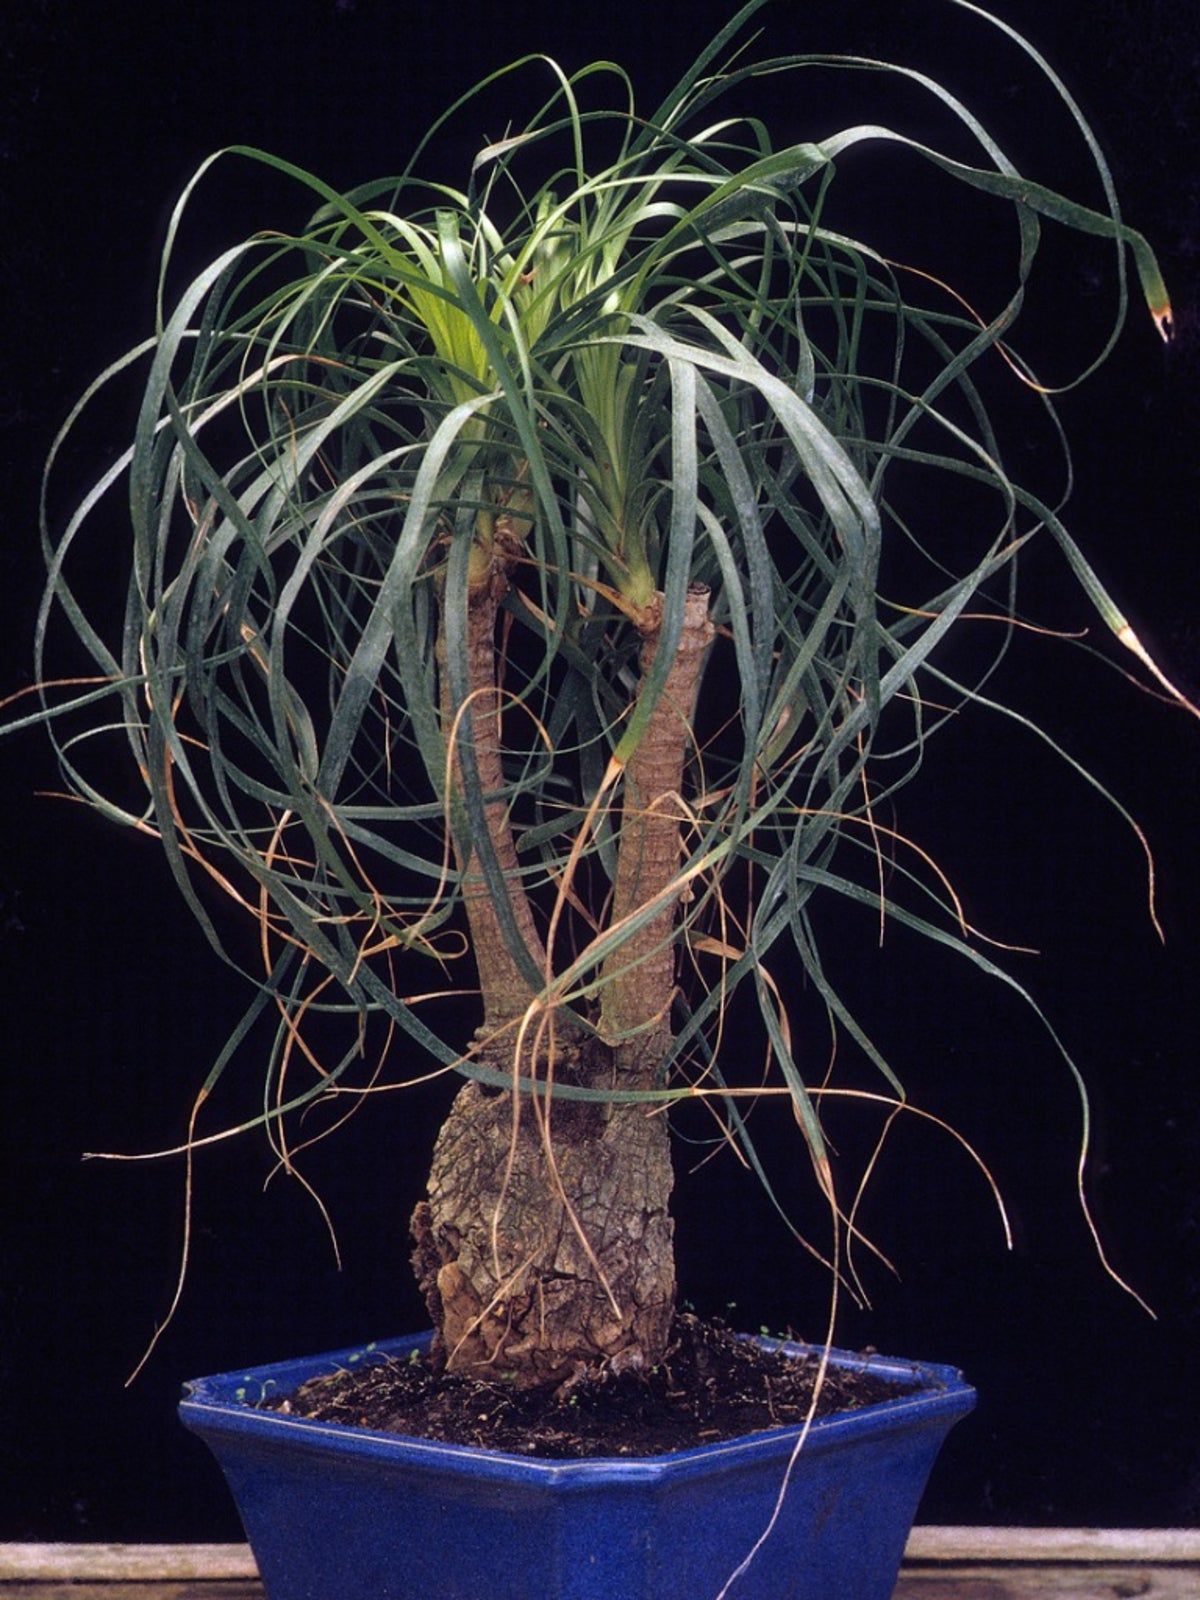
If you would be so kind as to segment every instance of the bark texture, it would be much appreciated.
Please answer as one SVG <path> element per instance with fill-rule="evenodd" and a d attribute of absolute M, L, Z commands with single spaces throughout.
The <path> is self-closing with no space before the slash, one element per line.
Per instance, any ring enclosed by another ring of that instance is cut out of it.
<path fill-rule="evenodd" d="M 686 597 L 683 630 L 664 687 L 625 773 L 618 863 L 610 925 L 616 926 L 667 888 L 679 869 L 681 854 L 681 827 L 687 818 L 681 788 L 692 736 L 692 723 L 704 661 L 713 637 L 706 588 L 694 587 Z M 618 1075 L 638 1088 L 651 1086 L 671 1039 L 670 1005 L 675 985 L 677 950 L 672 938 L 678 907 L 678 895 L 614 952 L 607 960 L 601 1014 L 601 1034 L 614 1041 Z M 643 628 L 642 667 L 647 672 L 658 652 L 661 619 L 656 609 Z"/>
<path fill-rule="evenodd" d="M 496 621 L 522 541 L 521 526 L 509 513 L 495 517 L 487 566 L 469 587 L 467 629 L 469 704 L 460 712 L 469 732 L 480 785 L 485 797 L 485 812 L 491 844 L 510 889 L 510 903 L 522 942 L 539 969 L 545 968 L 545 950 L 534 921 L 532 907 L 517 875 L 518 858 L 504 794 L 501 729 L 502 699 L 496 680 Z M 482 869 L 462 840 L 455 838 L 455 856 L 462 879 L 462 892 L 484 1005 L 483 1029 L 490 1032 L 523 1014 L 533 993 L 508 945 Z M 446 739 L 459 725 L 442 660 L 440 691 Z M 451 783 L 459 781 L 461 761 L 451 762 Z M 444 635 L 439 641 L 439 653 L 444 652 Z"/>
<path fill-rule="evenodd" d="M 652 1360 L 664 1348 L 674 1307 L 672 1224 L 667 1207 L 673 1179 L 666 1123 L 640 1106 L 553 1105 L 548 1139 L 527 1099 L 520 1106 L 515 1130 L 513 1096 L 488 1093 L 473 1082 L 460 1090 L 436 1143 L 428 1196 L 414 1214 L 414 1265 L 437 1330 L 435 1353 L 454 1371 L 513 1378 L 523 1384 L 561 1382 L 588 1365 L 606 1361 L 618 1370 Z"/>
<path fill-rule="evenodd" d="M 669 1134 L 665 1120 L 642 1105 L 576 1101 L 467 1084 L 457 1095 L 436 1142 L 427 1196 L 413 1215 L 414 1268 L 436 1330 L 434 1353 L 450 1370 L 509 1378 L 521 1384 L 561 1383 L 588 1366 L 604 1362 L 616 1370 L 654 1363 L 665 1350 L 675 1299 Z M 476 1037 L 476 1058 L 510 1075 L 594 1086 L 651 1086 L 668 1042 L 675 968 L 673 900 L 619 952 L 596 1038 L 562 1017 L 552 1042 L 525 1053 L 514 1069 L 516 1025 L 535 996 L 505 943 L 481 874 L 459 855 L 464 897 L 484 997 L 484 1024 Z M 680 790 L 703 654 L 711 635 L 705 593 L 689 597 L 683 643 L 626 777 L 613 917 L 626 917 L 663 888 L 679 867 Z M 498 518 L 490 568 L 469 594 L 471 718 L 475 756 L 484 793 L 502 793 L 494 629 L 517 546 L 504 519 Z M 488 828 L 501 865 L 514 868 L 518 859 L 504 802 L 487 802 Z M 512 892 L 513 915 L 540 969 L 547 960 L 528 899 L 518 884 Z M 652 661 L 658 638 L 658 609 L 645 619 L 643 668 Z"/>

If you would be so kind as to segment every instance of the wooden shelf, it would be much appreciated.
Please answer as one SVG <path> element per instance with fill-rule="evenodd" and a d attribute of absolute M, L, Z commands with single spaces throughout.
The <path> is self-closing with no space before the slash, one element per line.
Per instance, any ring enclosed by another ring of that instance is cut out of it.
<path fill-rule="evenodd" d="M 934 1570 L 904 1568 L 893 1600 L 1045 1600 L 1052 1595 L 1059 1600 L 1117 1600 L 1135 1596 L 1140 1600 L 1196 1600 L 1200 1595 L 1200 1567 L 1161 1565 L 982 1565 L 971 1564 Z M 228 1600 L 262 1600 L 248 1591 Z"/>
<path fill-rule="evenodd" d="M 1196 1600 L 1200 1593 L 1200 1567 L 1152 1566 L 1024 1566 L 1018 1567 L 970 1565 L 930 1572 L 903 1572 L 893 1600 L 1048 1600 L 1124 1600 L 1125 1596 L 1145 1600 Z M 7 1600 L 137 1600 L 264 1600 L 264 1592 L 258 1582 L 210 1580 L 176 1582 L 120 1582 L 0 1581 L 0 1594 Z"/>
<path fill-rule="evenodd" d="M 0 1595 L 5 1600 L 101 1600 L 265 1600 L 263 1587 L 256 1581 L 197 1580 L 180 1582 L 128 1581 L 77 1582 L 73 1581 L 0 1581 Z"/>
<path fill-rule="evenodd" d="M 914 1530 L 894 1600 L 1091 1600 L 1197 1600 L 1200 1595 L 1200 1532 L 1189 1530 L 1046 1530 L 924 1527 Z M 172 1546 L 0 1544 L 0 1600 L 229 1600 L 265 1600 L 249 1550 L 243 1545 Z"/>

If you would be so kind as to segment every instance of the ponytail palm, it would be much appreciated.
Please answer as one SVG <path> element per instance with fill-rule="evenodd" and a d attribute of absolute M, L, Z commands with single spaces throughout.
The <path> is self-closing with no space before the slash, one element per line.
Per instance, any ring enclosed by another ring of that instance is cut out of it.
<path fill-rule="evenodd" d="M 158 837 L 187 901 L 226 960 L 240 962 L 197 886 L 205 876 L 257 922 L 252 1005 L 203 1089 L 206 1099 L 263 1018 L 274 1018 L 259 1125 L 298 1171 L 299 1112 L 353 1106 L 365 1087 L 451 1069 L 461 1080 L 414 1223 L 416 1269 L 449 1364 L 554 1380 L 596 1360 L 632 1367 L 661 1355 L 674 1302 L 667 1108 L 703 1091 L 755 1169 L 760 1162 L 715 1050 L 731 995 L 744 985 L 838 1231 L 853 1197 L 831 1166 L 810 1065 L 773 974 L 784 954 L 898 1104 L 903 1086 L 845 1006 L 819 952 L 810 907 L 816 894 L 866 905 L 989 969 L 943 881 L 883 821 L 936 733 L 981 689 L 1015 624 L 1016 564 L 1032 538 L 1055 540 L 1106 624 L 1137 645 L 1053 507 L 1010 477 L 992 395 L 1018 316 L 1045 220 L 1112 240 L 1123 300 L 1127 256 L 1163 329 L 1170 316 L 1150 251 L 1116 211 L 1089 211 L 1029 182 L 950 94 L 908 71 L 971 139 L 973 164 L 871 125 L 776 150 L 758 121 L 728 117 L 716 103 L 740 84 L 837 62 L 803 55 L 720 70 L 753 0 L 649 119 L 635 114 L 619 69 L 601 64 L 568 77 L 547 61 L 517 62 L 505 93 L 549 85 L 525 130 L 481 151 L 462 190 L 407 174 L 342 194 L 262 151 L 235 149 L 212 160 L 264 164 L 296 183 L 318 209 L 303 232 L 259 234 L 218 256 L 159 317 L 156 332 L 86 397 L 137 361 L 149 363 L 133 445 L 47 545 L 51 576 L 38 639 L 64 613 L 101 681 L 60 712 L 93 719 L 57 743 L 72 788 L 107 815 Z M 1012 297 L 984 316 L 827 223 L 842 153 L 884 142 L 1010 211 L 1020 249 Z M 88 539 L 112 538 L 111 488 L 127 479 L 133 564 L 120 627 L 90 621 L 70 577 Z M 967 613 L 994 618 L 997 643 L 970 685 L 949 676 L 938 647 Z M 476 994 L 474 1029 L 434 1031 L 421 996 L 438 987 Z M 132 754 L 145 805 L 105 790 L 116 741 Z M 162 266 L 167 282 L 177 230 L 210 161 L 176 209 Z M 599 87 L 619 108 L 588 109 Z M 902 70 L 848 59 L 858 73 Z"/>

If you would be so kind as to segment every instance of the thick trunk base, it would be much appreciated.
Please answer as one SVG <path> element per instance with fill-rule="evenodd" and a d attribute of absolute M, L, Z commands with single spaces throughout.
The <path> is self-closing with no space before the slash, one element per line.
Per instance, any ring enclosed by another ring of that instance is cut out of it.
<path fill-rule="evenodd" d="M 667 1210 L 673 1177 L 665 1118 L 647 1115 L 645 1107 L 560 1101 L 552 1105 L 549 1153 L 533 1107 L 525 1100 L 514 1138 L 512 1096 L 468 1084 L 458 1094 L 436 1143 L 427 1199 L 413 1214 L 414 1267 L 438 1334 L 434 1353 L 453 1371 L 510 1378 L 522 1384 L 560 1382 L 601 1361 L 619 1369 L 655 1364 L 665 1349 L 674 1306 L 673 1226 Z"/>

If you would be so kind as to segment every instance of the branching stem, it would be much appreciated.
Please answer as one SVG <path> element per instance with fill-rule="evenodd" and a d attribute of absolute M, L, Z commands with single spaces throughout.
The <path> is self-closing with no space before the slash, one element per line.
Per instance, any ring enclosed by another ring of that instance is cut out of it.
<path fill-rule="evenodd" d="M 682 810 L 681 789 L 701 673 L 714 632 L 709 616 L 709 590 L 695 585 L 686 596 L 682 633 L 660 697 L 625 771 L 621 831 L 611 921 L 615 928 L 668 886 L 680 867 Z M 675 980 L 676 949 L 673 934 L 678 905 L 672 901 L 611 953 L 605 963 L 600 1032 L 614 1043 L 618 1077 L 634 1080 L 630 1087 L 650 1084 L 664 1056 L 671 1034 L 670 1012 Z M 641 654 L 643 674 L 648 673 L 659 647 L 662 609 L 656 605 L 646 617 Z"/>

